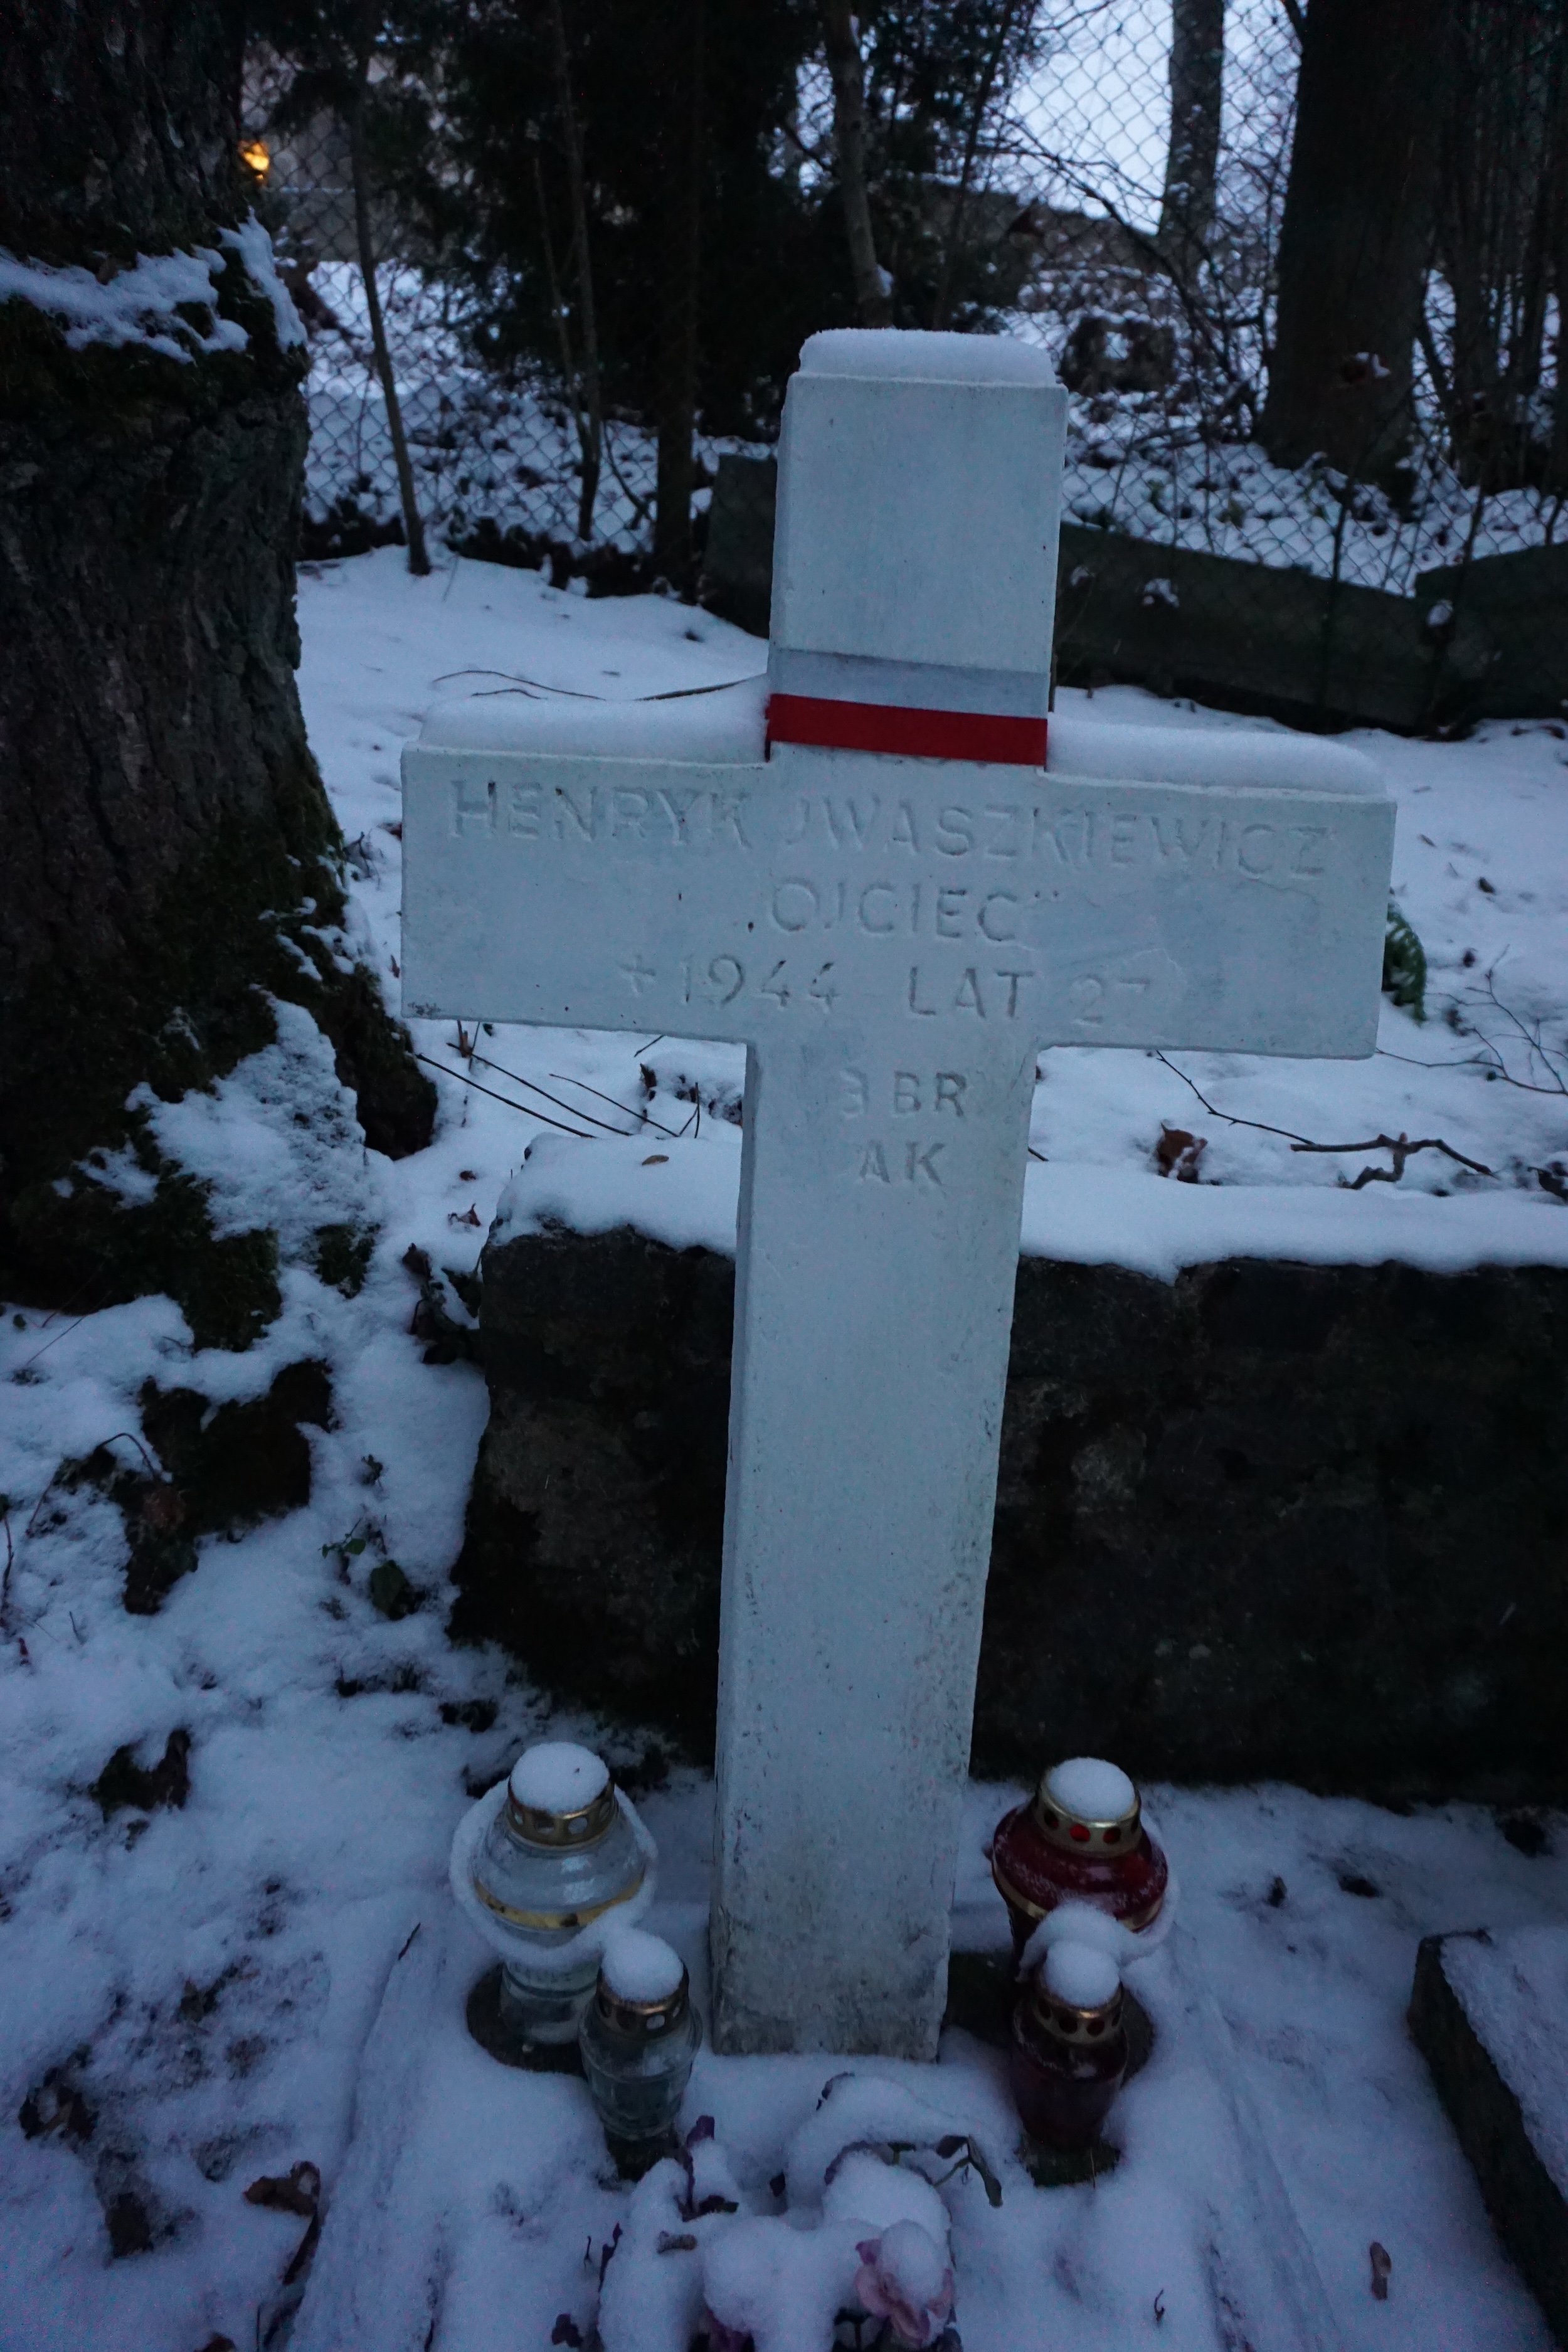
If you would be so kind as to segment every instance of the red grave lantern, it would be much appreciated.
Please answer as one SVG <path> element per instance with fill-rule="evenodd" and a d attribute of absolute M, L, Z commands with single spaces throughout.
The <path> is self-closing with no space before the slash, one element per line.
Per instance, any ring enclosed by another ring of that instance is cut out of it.
<path fill-rule="evenodd" d="M 1091 1904 L 1135 1933 L 1152 1925 L 1163 1906 L 1169 1875 L 1165 1856 L 1142 1826 L 1139 1793 L 1126 1774 L 1102 1759 L 1077 1758 L 1057 1765 L 1044 1774 L 1031 1800 L 1005 1815 L 994 1832 L 991 1855 L 993 1878 L 1009 1910 L 1016 1959 L 1039 1922 L 1064 1901 Z"/>
<path fill-rule="evenodd" d="M 1093 2141 L 1125 2077 L 1129 2057 L 1121 1980 L 1115 1961 L 1096 1948 L 1065 1940 L 1056 1944 L 1032 1975 L 1015 2007 L 1009 2052 L 1009 2078 L 1016 2105 L 1030 2137 L 1047 2147 L 1065 2150 L 1086 2147 Z"/>

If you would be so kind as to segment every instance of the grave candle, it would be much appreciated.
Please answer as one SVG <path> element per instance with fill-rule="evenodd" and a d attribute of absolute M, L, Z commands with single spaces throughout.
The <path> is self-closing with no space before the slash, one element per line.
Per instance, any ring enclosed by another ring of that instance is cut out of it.
<path fill-rule="evenodd" d="M 471 1882 L 491 1939 L 504 1959 L 500 2000 L 502 2022 L 520 2041 L 569 2045 L 595 1980 L 600 1958 L 596 1947 L 572 1969 L 543 1965 L 545 1956 L 564 1947 L 585 1927 L 636 1895 L 645 1878 L 645 1858 L 616 1800 L 608 1768 L 599 1757 L 573 1742 L 544 1742 L 525 1750 L 511 1771 L 504 1801 L 489 1824 L 472 1866 Z"/>
<path fill-rule="evenodd" d="M 1164 1855 L 1142 1824 L 1140 1794 L 1125 1772 L 1102 1759 L 1079 1758 L 1055 1766 L 1044 1773 L 1030 1801 L 1005 1813 L 994 1832 L 991 1852 L 992 1876 L 1008 1908 L 1017 1958 L 1037 1924 L 1063 1901 L 1089 1902 L 1135 1933 L 1152 1926 L 1163 1908 L 1170 1874 Z"/>
<path fill-rule="evenodd" d="M 688 1970 L 669 1944 L 644 1930 L 630 1927 L 615 1935 L 606 1945 L 593 1999 L 582 2014 L 578 2036 L 584 2074 L 613 2154 L 633 2168 L 664 2142 L 674 2126 L 701 2036 L 700 2021 L 690 2001 Z"/>
<path fill-rule="evenodd" d="M 1131 730 L 1124 759 L 1079 724 L 1078 772 L 1047 753 L 1047 702 L 1065 399 L 1043 354 L 994 337 L 883 333 L 812 338 L 789 391 L 782 445 L 769 711 L 752 688 L 640 707 L 489 699 L 438 709 L 405 757 L 405 1006 L 409 1013 L 737 1039 L 748 1046 L 719 1664 L 713 2040 L 725 2052 L 825 2048 L 931 2058 L 941 2026 L 1037 1055 L 1049 1042 L 1318 1055 L 1369 1054 L 1374 1048 L 1394 813 L 1370 761 L 1341 746 L 1252 734 Z"/>
<path fill-rule="evenodd" d="M 1065 1940 L 1054 1946 L 1032 1975 L 1015 2009 L 1009 2051 L 1009 2080 L 1021 2119 L 1031 2137 L 1047 2147 L 1064 2150 L 1087 2147 L 1095 2138 L 1127 2071 L 1128 2047 L 1122 2019 L 1122 1991 L 1117 1964 L 1107 1955 L 1088 1946 Z"/>

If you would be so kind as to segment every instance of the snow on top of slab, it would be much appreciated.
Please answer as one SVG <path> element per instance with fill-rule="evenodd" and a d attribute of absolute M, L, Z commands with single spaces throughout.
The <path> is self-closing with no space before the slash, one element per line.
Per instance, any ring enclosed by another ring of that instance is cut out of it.
<path fill-rule="evenodd" d="M 1171 1281 L 1185 1267 L 1241 1256 L 1329 1265 L 1405 1263 L 1436 1272 L 1456 1272 L 1482 1264 L 1568 1265 L 1568 1218 L 1543 1193 L 1510 1191 L 1447 1198 L 1379 1185 L 1359 1192 L 1325 1185 L 1185 1185 L 1139 1171 L 1055 1162 L 1028 1168 L 1020 1253 L 1080 1264 L 1110 1264 Z"/>
<path fill-rule="evenodd" d="M 1065 1810 L 1088 1821 L 1114 1822 L 1127 1816 L 1136 1801 L 1135 1785 L 1122 1769 L 1103 1759 L 1082 1757 L 1059 1762 L 1046 1777 L 1046 1791 Z"/>
<path fill-rule="evenodd" d="M 1494 1192 L 1447 1198 L 1380 1185 L 1357 1192 L 1326 1184 L 1188 1185 L 1138 1170 L 1079 1163 L 1030 1163 L 1026 1184 L 1020 1255 L 1088 1265 L 1117 1265 L 1170 1282 L 1185 1267 L 1237 1257 L 1269 1258 L 1325 1265 L 1398 1262 L 1453 1273 L 1479 1264 L 1568 1265 L 1568 1215 L 1543 1192 Z M 730 1255 L 734 1250 L 742 1134 L 728 1121 L 704 1119 L 700 1138 L 666 1139 L 650 1132 L 584 1143 L 541 1129 L 500 1198 L 491 1238 L 503 1241 L 554 1224 L 589 1235 L 627 1226 L 676 1249 L 701 1246 Z"/>
<path fill-rule="evenodd" d="M 435 705 L 418 739 L 421 750 L 522 751 L 584 757 L 723 764 L 757 764 L 763 760 L 767 688 L 765 675 L 720 688 L 637 701 L 599 699 L 501 688 Z"/>
<path fill-rule="evenodd" d="M 1530 2138 L 1561 2192 L 1568 2198 L 1568 1927 L 1543 1924 L 1487 1937 L 1450 1936 L 1440 1946 L 1443 1969 L 1478 2037 L 1519 2102 Z"/>
<path fill-rule="evenodd" d="M 219 248 L 203 247 L 158 256 L 138 255 L 134 264 L 101 280 L 86 268 L 26 261 L 0 248 L 0 300 L 21 299 L 63 322 L 68 347 L 140 345 L 185 363 L 201 354 L 246 350 L 249 338 L 239 321 L 217 315 L 215 277 L 226 268 L 226 254 Z M 271 301 L 279 340 L 285 346 L 302 345 L 307 338 L 292 300 L 277 274 L 269 235 L 253 212 L 238 228 L 220 232 L 221 243 L 237 252 L 252 283 Z M 180 309 L 195 305 L 211 314 L 206 329 Z"/>
<path fill-rule="evenodd" d="M 1048 356 L 1042 349 L 1005 337 L 913 331 L 843 329 L 825 331 L 810 337 L 801 350 L 800 372 L 810 374 L 962 383 L 1055 384 L 1057 378 Z"/>
<path fill-rule="evenodd" d="M 535 1811 L 554 1813 L 573 1812 L 589 1805 L 602 1791 L 611 1777 L 603 1759 L 588 1748 L 569 1741 L 542 1742 L 527 1749 L 513 1767 L 510 1780 L 510 1796 L 521 1805 Z"/>
<path fill-rule="evenodd" d="M 1082 2010 L 1101 2007 L 1112 2000 L 1121 1979 L 1115 1961 L 1108 1953 L 1083 1943 L 1062 1941 L 1050 1948 L 1044 1964 L 1047 1988 L 1060 2000 Z"/>
<path fill-rule="evenodd" d="M 542 1130 L 534 1136 L 525 1161 L 500 1192 L 490 1239 L 501 1242 L 555 1223 L 578 1233 L 601 1234 L 625 1224 L 678 1249 L 700 1245 L 733 1255 L 740 1164 L 740 1131 L 725 1121 L 710 1120 L 700 1138 L 669 1139 L 650 1131 L 624 1140 L 605 1136 L 589 1143 Z"/>
<path fill-rule="evenodd" d="M 1237 727 L 1178 730 L 1169 726 L 1127 725 L 1058 712 L 1049 720 L 1047 769 L 1075 777 L 1256 789 L 1274 788 L 1383 797 L 1386 790 L 1379 767 L 1364 751 L 1320 738 Z"/>
<path fill-rule="evenodd" d="M 601 1974 L 612 1991 L 624 2001 L 648 2003 L 668 2000 L 678 1991 L 685 1973 L 684 1964 L 668 1942 L 640 1928 L 626 1928 L 615 1934 L 606 1944 L 601 1965 Z"/>

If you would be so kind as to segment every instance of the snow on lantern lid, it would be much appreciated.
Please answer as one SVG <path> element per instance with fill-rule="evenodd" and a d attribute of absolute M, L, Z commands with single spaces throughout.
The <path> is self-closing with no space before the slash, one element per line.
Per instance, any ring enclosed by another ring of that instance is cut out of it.
<path fill-rule="evenodd" d="M 544 1742 L 527 1749 L 513 1767 L 509 1782 L 507 1812 L 510 1829 L 531 1843 L 552 1846 L 585 1844 L 602 1836 L 615 1819 L 615 1798 L 609 1770 L 600 1756 L 573 1742 Z"/>
<path fill-rule="evenodd" d="M 1036 1969 L 1019 2006 L 1058 2042 L 1092 2045 L 1114 2040 L 1121 2030 L 1123 1996 L 1120 1972 L 1113 1958 L 1097 1947 L 1066 1938 L 1052 1946 L 1044 1962 Z"/>
<path fill-rule="evenodd" d="M 1115 1999 L 1121 1986 L 1120 1971 L 1110 1955 L 1087 1944 L 1065 1939 L 1051 1948 L 1044 1964 L 1046 1989 L 1061 2001 L 1078 2010 L 1103 2009 Z"/>
<path fill-rule="evenodd" d="M 1043 1829 L 1058 1843 L 1113 1850 L 1131 1844 L 1136 1839 L 1141 1808 L 1137 1789 L 1123 1770 L 1104 1759 L 1079 1757 L 1057 1764 L 1042 1776 L 1033 1804 Z"/>
<path fill-rule="evenodd" d="M 687 1972 L 677 1952 L 663 1939 L 639 1928 L 626 1928 L 613 1936 L 606 1945 L 600 1969 L 608 1990 L 622 2002 L 641 2005 L 668 2002 L 679 1993 Z"/>
<path fill-rule="evenodd" d="M 1016 1956 L 1020 1958 L 1034 1927 L 1065 1900 L 1086 1902 L 1117 1919 L 1134 1934 L 1152 1925 L 1163 1907 L 1169 1874 L 1165 1858 L 1143 1826 L 1139 1791 L 1125 1771 L 1103 1759 L 1079 1757 L 1047 1769 L 1029 1801 L 1010 1811 L 997 1825 L 991 1845 L 992 1876 L 1010 1912 Z"/>

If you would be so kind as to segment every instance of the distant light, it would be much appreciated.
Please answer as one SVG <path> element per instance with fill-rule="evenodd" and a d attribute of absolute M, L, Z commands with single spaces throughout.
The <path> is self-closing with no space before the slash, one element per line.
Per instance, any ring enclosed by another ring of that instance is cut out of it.
<path fill-rule="evenodd" d="M 241 161 L 258 179 L 265 179 L 269 173 L 271 163 L 270 153 L 266 142 L 258 138 L 240 142 L 239 153 Z"/>

